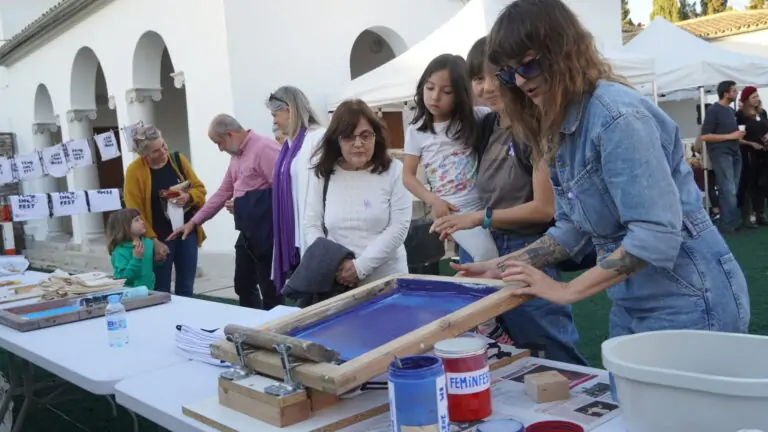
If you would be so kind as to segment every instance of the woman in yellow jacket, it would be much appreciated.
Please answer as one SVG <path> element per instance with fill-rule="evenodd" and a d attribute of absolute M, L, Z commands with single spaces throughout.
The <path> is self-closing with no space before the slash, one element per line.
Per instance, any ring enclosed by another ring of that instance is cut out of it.
<path fill-rule="evenodd" d="M 170 205 L 183 207 L 185 224 L 205 202 L 206 189 L 193 170 L 187 158 L 177 152 L 170 153 L 160 130 L 153 126 L 136 127 L 132 135 L 134 150 L 140 157 L 130 164 L 126 172 L 124 188 L 125 203 L 127 208 L 137 209 L 146 223 L 146 238 L 153 239 L 155 254 L 155 261 L 165 261 L 155 268 L 155 290 L 170 292 L 172 268 L 175 264 L 175 295 L 192 296 L 194 291 L 194 281 L 196 274 L 199 247 L 206 237 L 201 226 L 185 239 L 177 238 L 169 241 L 165 241 L 173 231 L 167 210 Z"/>

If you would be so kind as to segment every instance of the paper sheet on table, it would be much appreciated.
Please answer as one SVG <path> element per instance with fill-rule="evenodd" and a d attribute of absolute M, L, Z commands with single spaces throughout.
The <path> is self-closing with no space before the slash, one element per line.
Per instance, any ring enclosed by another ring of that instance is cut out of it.
<path fill-rule="evenodd" d="M 50 176 L 59 178 L 64 177 L 69 173 L 69 167 L 64 152 L 63 146 L 59 144 L 54 146 L 44 148 L 41 152 L 42 154 L 43 163 L 45 170 Z"/>
<path fill-rule="evenodd" d="M 15 158 L 17 169 L 19 174 L 19 178 L 21 181 L 35 179 L 43 177 L 45 173 L 44 173 L 42 165 L 40 161 L 40 153 L 38 152 L 31 153 L 20 155 Z"/>
<path fill-rule="evenodd" d="M 15 221 L 22 221 L 43 219 L 47 219 L 49 216 L 49 210 L 47 196 L 46 194 L 29 194 L 27 195 L 13 195 L 9 197 L 11 203 L 12 219 Z"/>
<path fill-rule="evenodd" d="M 111 131 L 96 135 L 94 139 L 99 150 L 101 161 L 107 161 L 118 157 L 121 155 L 114 132 L 110 130 Z"/>
<path fill-rule="evenodd" d="M 3 185 L 13 183 L 17 181 L 14 177 L 13 173 L 12 162 L 10 159 L 4 157 L 0 157 L 0 185 Z"/>
<path fill-rule="evenodd" d="M 89 142 L 87 139 L 78 139 L 64 144 L 67 150 L 69 157 L 69 161 L 73 168 L 86 166 L 94 164 Z"/>
<path fill-rule="evenodd" d="M 168 201 L 167 208 L 167 214 L 170 221 L 173 230 L 176 231 L 184 225 L 184 208 L 176 205 Z"/>
<path fill-rule="evenodd" d="M 63 192 L 51 193 L 52 213 L 54 217 L 65 216 L 88 213 L 88 207 L 85 192 L 83 191 L 76 191 L 72 192 Z"/>
<path fill-rule="evenodd" d="M 486 420 L 507 419 L 514 419 L 528 425 L 535 422 L 549 420 L 563 420 L 579 423 L 587 432 L 619 416 L 619 406 L 612 400 L 610 383 L 606 373 L 596 374 L 593 369 L 538 358 L 528 357 L 491 372 L 492 378 L 491 390 L 492 394 L 493 414 Z M 537 404 L 525 394 L 524 376 L 528 374 L 542 372 L 548 370 L 556 370 L 570 380 L 571 396 L 569 400 L 541 404 Z M 343 432 L 382 432 L 391 430 L 390 413 L 386 412 L 375 417 L 342 429 Z M 474 432 L 483 421 L 464 424 L 451 424 L 451 432 Z"/>
<path fill-rule="evenodd" d="M 90 205 L 90 212 L 95 213 L 117 210 L 122 208 L 119 189 L 112 188 L 114 189 L 108 189 L 90 190 L 86 191 Z"/>

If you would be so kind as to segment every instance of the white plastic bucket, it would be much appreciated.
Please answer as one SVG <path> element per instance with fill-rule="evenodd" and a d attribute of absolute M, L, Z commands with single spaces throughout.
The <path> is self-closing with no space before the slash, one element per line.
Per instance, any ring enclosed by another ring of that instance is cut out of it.
<path fill-rule="evenodd" d="M 629 432 L 734 432 L 743 429 L 755 429 L 768 432 L 768 337 L 752 335 L 700 331 L 679 330 L 643 333 L 609 339 L 602 344 L 603 363 L 614 379 L 622 417 Z"/>

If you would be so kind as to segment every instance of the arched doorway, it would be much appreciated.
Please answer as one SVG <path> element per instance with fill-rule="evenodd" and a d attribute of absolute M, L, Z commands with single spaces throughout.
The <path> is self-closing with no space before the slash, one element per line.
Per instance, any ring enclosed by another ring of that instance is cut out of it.
<path fill-rule="evenodd" d="M 367 29 L 361 32 L 354 41 L 350 54 L 350 75 L 352 80 L 382 65 L 403 53 L 408 48 L 403 38 L 393 30 L 389 28 L 380 26 L 375 26 Z"/>
<path fill-rule="evenodd" d="M 134 120 L 155 125 L 162 131 L 170 151 L 179 151 L 192 160 L 191 149 L 189 143 L 189 132 L 187 116 L 187 103 L 184 76 L 183 72 L 175 68 L 169 51 L 162 37 L 154 31 L 148 31 L 141 36 L 134 51 L 133 74 L 134 86 L 132 98 L 129 94 L 128 102 L 131 107 Z"/>
<path fill-rule="evenodd" d="M 353 44 L 350 55 L 350 75 L 352 80 L 392 60 L 407 50 L 407 46 L 403 38 L 392 29 L 380 26 L 367 28 L 359 34 Z M 403 148 L 404 136 L 404 128 L 402 107 L 379 107 L 378 113 L 387 126 L 390 132 L 390 148 L 399 149 Z"/>
<path fill-rule="evenodd" d="M 70 139 L 90 139 L 94 165 L 77 168 L 70 174 L 71 190 L 83 190 L 103 188 L 122 188 L 124 180 L 122 158 L 115 158 L 104 162 L 92 139 L 94 135 L 111 131 L 115 134 L 122 151 L 125 146 L 120 143 L 121 136 L 116 113 L 109 92 L 103 67 L 96 54 L 90 47 L 84 46 L 78 50 L 73 61 L 71 80 L 71 108 L 67 113 L 67 119 L 69 123 Z M 104 233 L 104 227 L 109 214 L 87 214 L 76 217 L 77 236 L 80 241 L 91 240 L 102 237 Z"/>
<path fill-rule="evenodd" d="M 41 83 L 37 86 L 34 97 L 33 128 L 33 138 L 35 150 L 40 150 L 63 142 L 58 117 L 55 112 L 50 94 L 46 85 Z M 32 235 L 39 240 L 71 236 L 72 230 L 71 216 L 48 219 L 32 225 L 33 230 Z M 56 178 L 49 175 L 40 179 L 29 181 L 30 191 L 34 193 L 47 193 L 68 191 L 67 177 Z"/>

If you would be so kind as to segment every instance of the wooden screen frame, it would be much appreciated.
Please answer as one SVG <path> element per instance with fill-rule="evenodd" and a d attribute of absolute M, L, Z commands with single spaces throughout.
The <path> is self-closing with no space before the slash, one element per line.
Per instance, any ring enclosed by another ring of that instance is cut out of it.
<path fill-rule="evenodd" d="M 375 281 L 343 294 L 256 327 L 258 329 L 285 335 L 297 328 L 320 321 L 377 297 L 385 295 L 394 290 L 398 279 L 418 279 L 498 287 L 498 291 L 428 324 L 342 364 L 304 362 L 292 369 L 292 376 L 307 387 L 336 395 L 340 395 L 356 388 L 373 378 L 386 372 L 390 363 L 397 357 L 422 354 L 431 350 L 436 342 L 457 336 L 529 300 L 530 296 L 516 296 L 511 293 L 512 288 L 522 285 L 505 283 L 499 280 L 403 274 L 392 276 Z M 255 372 L 280 379 L 284 376 L 280 358 L 276 352 L 248 347 L 246 351 L 246 365 Z M 211 354 L 215 358 L 235 364 L 239 363 L 233 343 L 222 340 L 211 345 Z"/>

